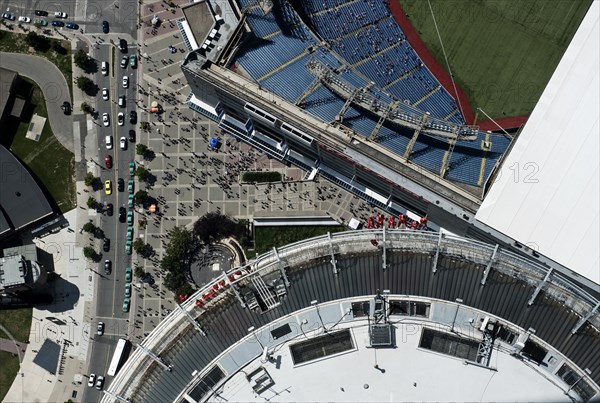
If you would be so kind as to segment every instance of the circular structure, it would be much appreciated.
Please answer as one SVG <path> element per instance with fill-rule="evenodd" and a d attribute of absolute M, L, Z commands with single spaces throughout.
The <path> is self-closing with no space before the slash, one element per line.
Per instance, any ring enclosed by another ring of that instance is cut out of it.
<path fill-rule="evenodd" d="M 211 245 L 201 251 L 201 256 L 193 262 L 190 271 L 191 276 L 195 284 L 201 287 L 205 285 L 215 277 L 231 269 L 234 256 L 231 250 L 227 247 L 221 244 L 217 244 Z"/>
<path fill-rule="evenodd" d="M 134 401 L 249 401 L 257 398 L 277 401 L 496 400 L 559 401 L 568 398 L 584 401 L 599 397 L 600 388 L 600 321 L 598 296 L 578 286 L 559 273 L 490 244 L 448 235 L 408 230 L 369 230 L 343 232 L 302 241 L 263 255 L 244 267 L 235 268 L 216 278 L 172 313 L 136 348 L 109 387 L 102 401 L 116 401 L 117 397 Z"/>

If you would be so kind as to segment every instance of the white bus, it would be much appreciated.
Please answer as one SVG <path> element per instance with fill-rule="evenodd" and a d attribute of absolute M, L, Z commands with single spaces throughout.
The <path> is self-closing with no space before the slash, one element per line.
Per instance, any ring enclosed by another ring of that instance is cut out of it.
<path fill-rule="evenodd" d="M 107 373 L 108 376 L 115 376 L 116 373 L 119 367 L 122 362 L 123 355 L 128 341 L 124 338 L 120 338 L 117 344 L 116 349 L 114 353 Z"/>

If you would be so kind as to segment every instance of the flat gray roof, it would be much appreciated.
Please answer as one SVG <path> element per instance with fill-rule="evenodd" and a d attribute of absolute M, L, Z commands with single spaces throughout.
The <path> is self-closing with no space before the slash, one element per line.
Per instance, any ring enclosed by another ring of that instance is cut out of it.
<path fill-rule="evenodd" d="M 4 147 L 0 145 L 0 165 L 1 169 L 0 182 L 0 211 L 4 214 L 4 218 L 14 230 L 18 230 L 29 224 L 47 216 L 53 213 L 51 206 L 40 187 L 30 173 L 12 153 Z M 0 234 L 2 231 L 3 219 L 0 217 Z"/>
<path fill-rule="evenodd" d="M 0 258 L 0 287 L 7 287 L 19 284 L 25 283 L 25 276 L 26 272 L 25 263 L 23 260 L 22 256 L 16 255 Z"/>

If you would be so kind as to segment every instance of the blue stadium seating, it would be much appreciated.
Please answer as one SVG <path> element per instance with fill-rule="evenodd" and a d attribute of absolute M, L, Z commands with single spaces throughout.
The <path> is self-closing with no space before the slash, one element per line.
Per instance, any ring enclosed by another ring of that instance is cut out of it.
<path fill-rule="evenodd" d="M 326 122 L 331 122 L 340 111 L 346 102 L 334 94 L 330 90 L 323 86 L 319 86 L 310 94 L 305 98 L 304 103 L 305 103 L 304 110 L 321 119 Z"/>
<path fill-rule="evenodd" d="M 306 55 L 290 64 L 285 68 L 273 74 L 260 82 L 261 85 L 278 95 L 291 102 L 294 103 L 311 84 L 315 80 L 315 76 L 310 73 L 305 67 L 311 55 Z"/>

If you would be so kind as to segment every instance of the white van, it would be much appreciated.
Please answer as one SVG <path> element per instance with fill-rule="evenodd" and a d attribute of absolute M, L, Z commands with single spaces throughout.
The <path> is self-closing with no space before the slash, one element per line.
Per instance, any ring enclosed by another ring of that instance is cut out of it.
<path fill-rule="evenodd" d="M 104 60 L 101 64 L 101 71 L 104 76 L 108 75 L 108 63 L 105 61 Z"/>
<path fill-rule="evenodd" d="M 106 136 L 105 138 L 106 146 L 107 150 L 111 150 L 113 146 L 112 143 L 112 136 Z"/>

